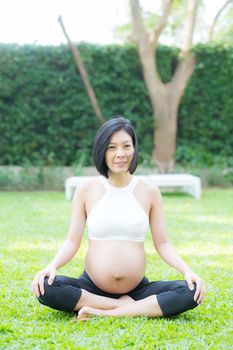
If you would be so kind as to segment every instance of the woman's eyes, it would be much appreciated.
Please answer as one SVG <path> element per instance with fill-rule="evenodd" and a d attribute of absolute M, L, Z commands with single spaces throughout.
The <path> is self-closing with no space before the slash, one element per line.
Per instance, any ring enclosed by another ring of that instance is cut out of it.
<path fill-rule="evenodd" d="M 109 146 L 108 149 L 113 150 L 117 148 L 114 146 Z M 131 146 L 129 143 L 128 145 L 124 145 L 123 149 L 124 148 L 130 148 Z"/>

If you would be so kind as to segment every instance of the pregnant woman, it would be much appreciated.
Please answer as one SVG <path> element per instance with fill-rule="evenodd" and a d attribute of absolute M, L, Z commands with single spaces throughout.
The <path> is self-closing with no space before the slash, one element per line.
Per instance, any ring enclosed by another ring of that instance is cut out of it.
<path fill-rule="evenodd" d="M 117 317 L 126 316 L 145 316 L 154 317 L 175 315 L 194 308 L 203 301 L 205 293 L 205 283 L 186 264 L 169 242 L 163 218 L 163 207 L 160 192 L 158 188 L 133 175 L 137 165 L 138 153 L 137 139 L 134 130 L 130 121 L 122 117 L 117 117 L 111 119 L 101 126 L 96 136 L 93 147 L 93 159 L 100 176 L 77 187 L 73 199 L 73 207 L 68 236 L 52 261 L 46 268 L 36 274 L 32 285 L 34 294 L 41 303 L 54 309 L 78 313 L 77 319 L 81 321 L 89 319 L 92 315 Z M 145 277 L 146 259 L 144 244 L 145 237 L 149 227 L 156 250 L 163 260 L 182 274 L 184 279 L 172 281 L 150 281 Z M 76 278 L 56 275 L 56 271 L 70 261 L 78 251 L 83 235 L 85 224 L 87 224 L 89 243 L 86 255 L 84 271 L 80 277 Z"/>

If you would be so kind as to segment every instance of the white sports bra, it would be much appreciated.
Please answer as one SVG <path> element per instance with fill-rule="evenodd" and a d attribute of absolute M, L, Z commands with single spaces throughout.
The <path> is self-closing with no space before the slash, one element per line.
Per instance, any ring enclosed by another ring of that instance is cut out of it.
<path fill-rule="evenodd" d="M 149 217 L 140 205 L 134 195 L 133 192 L 138 180 L 134 175 L 127 186 L 121 188 L 112 186 L 104 176 L 100 176 L 99 179 L 105 188 L 106 191 L 97 204 L 90 212 L 87 217 L 87 224 L 89 239 L 96 240 L 126 240 L 138 242 L 144 242 L 149 223 Z"/>

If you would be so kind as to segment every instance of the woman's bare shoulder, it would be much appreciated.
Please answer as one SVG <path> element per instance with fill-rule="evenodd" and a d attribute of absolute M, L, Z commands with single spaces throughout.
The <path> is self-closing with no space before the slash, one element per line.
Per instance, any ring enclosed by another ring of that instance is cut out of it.
<path fill-rule="evenodd" d="M 152 205 L 156 205 L 156 204 L 161 202 L 161 193 L 159 187 L 153 182 L 148 178 L 144 177 L 140 177 L 138 182 L 141 190 L 141 193 L 143 193 L 143 195 L 147 197 L 151 204 Z"/>
<path fill-rule="evenodd" d="M 101 185 L 99 180 L 98 177 L 93 177 L 93 179 L 88 178 L 84 180 L 80 181 L 80 184 L 78 184 L 75 191 L 75 195 L 84 196 L 91 191 L 98 189 Z"/>
<path fill-rule="evenodd" d="M 154 193 L 155 195 L 155 193 L 159 194 L 160 192 L 159 187 L 153 182 L 148 178 L 142 176 L 141 178 L 140 176 L 138 182 L 140 187 L 146 191 L 150 193 Z"/>

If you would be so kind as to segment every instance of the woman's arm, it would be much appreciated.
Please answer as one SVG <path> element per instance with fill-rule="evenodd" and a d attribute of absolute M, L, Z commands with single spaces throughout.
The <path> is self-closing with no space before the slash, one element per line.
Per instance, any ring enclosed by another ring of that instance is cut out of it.
<path fill-rule="evenodd" d="M 49 265 L 53 265 L 57 269 L 63 266 L 72 259 L 78 250 L 80 246 L 84 230 L 86 218 L 85 207 L 85 201 L 84 197 L 85 195 L 86 185 L 82 185 L 77 188 L 75 192 L 73 197 L 72 210 L 72 214 L 67 237 L 58 251 L 56 255 Z"/>
<path fill-rule="evenodd" d="M 86 218 L 85 207 L 85 200 L 86 184 L 84 184 L 79 187 L 76 190 L 73 197 L 72 210 L 72 214 L 68 232 L 68 236 L 61 246 L 54 258 L 45 268 L 37 273 L 33 281 L 32 286 L 33 292 L 38 298 L 41 292 L 42 296 L 44 293 L 44 278 L 49 276 L 48 284 L 52 284 L 54 280 L 56 274 L 56 270 L 63 266 L 72 259 L 78 250 L 80 246 L 84 230 Z"/>
<path fill-rule="evenodd" d="M 190 289 L 193 290 L 193 283 L 196 283 L 197 289 L 194 298 L 200 304 L 203 300 L 205 292 L 205 285 L 203 280 L 196 275 L 180 256 L 172 245 L 169 241 L 165 225 L 164 219 L 162 198 L 160 192 L 158 188 L 153 188 L 151 191 L 151 200 L 150 223 L 152 238 L 156 249 L 161 258 L 172 267 L 182 274 L 187 282 Z"/>

